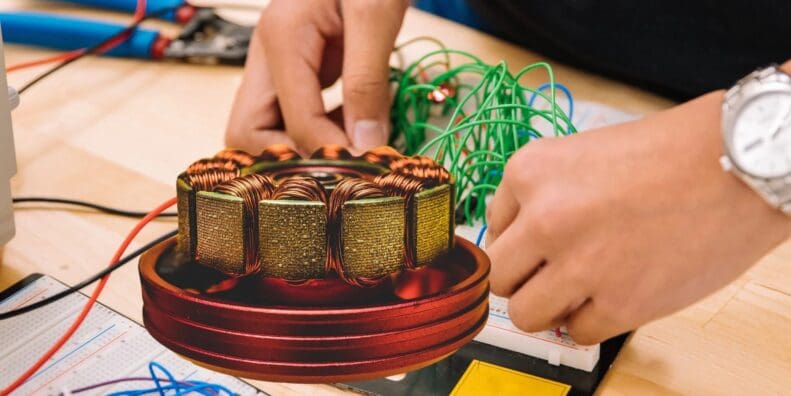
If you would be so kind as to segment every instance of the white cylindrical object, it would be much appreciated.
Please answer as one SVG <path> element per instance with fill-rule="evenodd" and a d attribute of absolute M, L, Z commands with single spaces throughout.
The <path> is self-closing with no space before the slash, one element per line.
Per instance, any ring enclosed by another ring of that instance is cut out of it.
<path fill-rule="evenodd" d="M 14 236 L 15 232 L 10 183 L 10 178 L 15 175 L 17 170 L 11 118 L 11 110 L 19 104 L 19 96 L 16 90 L 7 85 L 5 70 L 5 61 L 3 55 L 2 37 L 0 37 L 0 249 Z M 2 88 L 7 88 L 8 97 L 6 102 L 1 96 Z"/>

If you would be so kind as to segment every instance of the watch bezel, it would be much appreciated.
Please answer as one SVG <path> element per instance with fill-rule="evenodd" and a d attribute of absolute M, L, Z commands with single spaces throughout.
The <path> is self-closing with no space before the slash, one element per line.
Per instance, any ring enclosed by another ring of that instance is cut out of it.
<path fill-rule="evenodd" d="M 791 176 L 791 171 L 785 173 L 781 175 L 773 176 L 769 177 L 756 174 L 745 169 L 738 158 L 733 153 L 734 128 L 736 123 L 744 109 L 750 104 L 756 100 L 764 96 L 774 94 L 785 94 L 791 96 L 791 79 L 784 78 L 773 81 L 763 81 L 765 82 L 752 81 L 745 83 L 732 99 L 723 103 L 722 120 L 725 153 L 731 160 L 733 166 L 740 172 L 751 177 L 763 180 L 771 180 L 782 179 Z M 787 73 L 779 72 L 784 74 L 784 77 L 788 77 Z"/>

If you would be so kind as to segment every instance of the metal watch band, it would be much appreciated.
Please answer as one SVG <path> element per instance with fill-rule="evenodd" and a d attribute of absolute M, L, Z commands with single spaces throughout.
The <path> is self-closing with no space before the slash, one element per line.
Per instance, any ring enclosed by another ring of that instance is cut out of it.
<path fill-rule="evenodd" d="M 786 214 L 791 216 L 791 176 L 786 176 L 785 178 L 768 180 L 756 179 L 752 179 L 751 183 L 754 187 L 768 201 Z"/>
<path fill-rule="evenodd" d="M 787 83 L 791 84 L 791 75 L 781 71 L 775 64 L 768 67 L 754 71 L 741 79 L 725 93 L 724 102 L 724 110 L 732 110 L 746 86 L 754 84 L 763 84 L 777 82 Z"/>
<path fill-rule="evenodd" d="M 723 162 L 724 168 L 733 173 L 745 182 L 772 206 L 778 208 L 787 215 L 791 215 L 791 175 L 774 179 L 759 178 L 746 174 L 731 164 L 731 160 L 725 156 L 727 163 Z M 736 111 L 735 107 L 743 100 L 742 96 L 745 92 L 749 92 L 760 85 L 782 83 L 791 85 L 791 76 L 781 70 L 775 64 L 765 68 L 754 71 L 741 79 L 731 88 L 725 94 L 723 101 L 723 112 Z"/>

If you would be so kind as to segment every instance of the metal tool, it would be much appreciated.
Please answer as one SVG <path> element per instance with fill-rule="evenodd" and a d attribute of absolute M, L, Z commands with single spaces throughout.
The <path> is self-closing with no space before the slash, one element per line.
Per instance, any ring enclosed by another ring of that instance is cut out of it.
<path fill-rule="evenodd" d="M 154 15 L 161 19 L 183 24 L 185 28 L 177 38 L 169 38 L 161 35 L 159 31 L 145 28 L 136 28 L 125 41 L 105 54 L 112 56 L 133 57 L 148 59 L 171 59 L 193 63 L 243 65 L 253 28 L 230 22 L 220 17 L 213 8 L 194 7 L 182 0 L 147 0 L 146 15 Z M 0 24 L 7 43 L 30 45 L 68 51 L 91 47 L 124 30 L 125 26 L 120 24 L 53 14 L 28 12 L 0 12 Z M 121 11 L 134 11 L 137 0 L 68 0 L 68 2 Z"/>

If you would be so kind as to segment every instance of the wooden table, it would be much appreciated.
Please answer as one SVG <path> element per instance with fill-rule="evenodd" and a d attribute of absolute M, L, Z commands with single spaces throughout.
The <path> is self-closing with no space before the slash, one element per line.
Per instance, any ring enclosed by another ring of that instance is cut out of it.
<path fill-rule="evenodd" d="M 23 95 L 21 107 L 13 113 L 19 170 L 11 185 L 15 195 L 47 195 L 77 198 L 128 208 L 150 209 L 174 195 L 174 178 L 190 161 L 212 154 L 222 147 L 224 127 L 242 69 L 114 59 L 90 58 L 71 65 Z M 624 348 L 601 387 L 601 394 L 673 393 L 698 394 L 777 394 L 787 392 L 791 382 L 791 266 L 791 243 L 786 243 L 725 289 L 680 312 L 639 329 Z M 105 265 L 133 222 L 127 219 L 91 213 L 54 210 L 26 209 L 16 211 L 17 235 L 4 250 L 0 264 L 0 289 L 35 271 L 46 273 L 73 284 Z M 514 68 L 542 59 L 539 55 L 461 26 L 411 9 L 402 28 L 401 40 L 420 35 L 439 37 L 449 46 L 474 52 L 491 63 L 503 58 Z M 558 80 L 569 86 L 577 98 L 599 102 L 633 112 L 650 113 L 673 105 L 651 94 L 553 62 Z M 113 275 L 101 301 L 136 320 L 141 320 L 141 294 L 135 266 L 130 265 Z M 119 16 L 60 5 L 23 0 L 2 2 L 0 9 L 35 9 L 114 18 Z M 341 393 L 328 386 L 257 383 L 261 388 L 276 394 L 305 393 Z M 42 50 L 6 46 L 7 65 L 51 54 Z M 162 220 L 144 229 L 133 248 L 175 227 L 175 222 Z M 38 69 L 11 74 L 10 83 L 18 87 L 42 70 Z"/>

